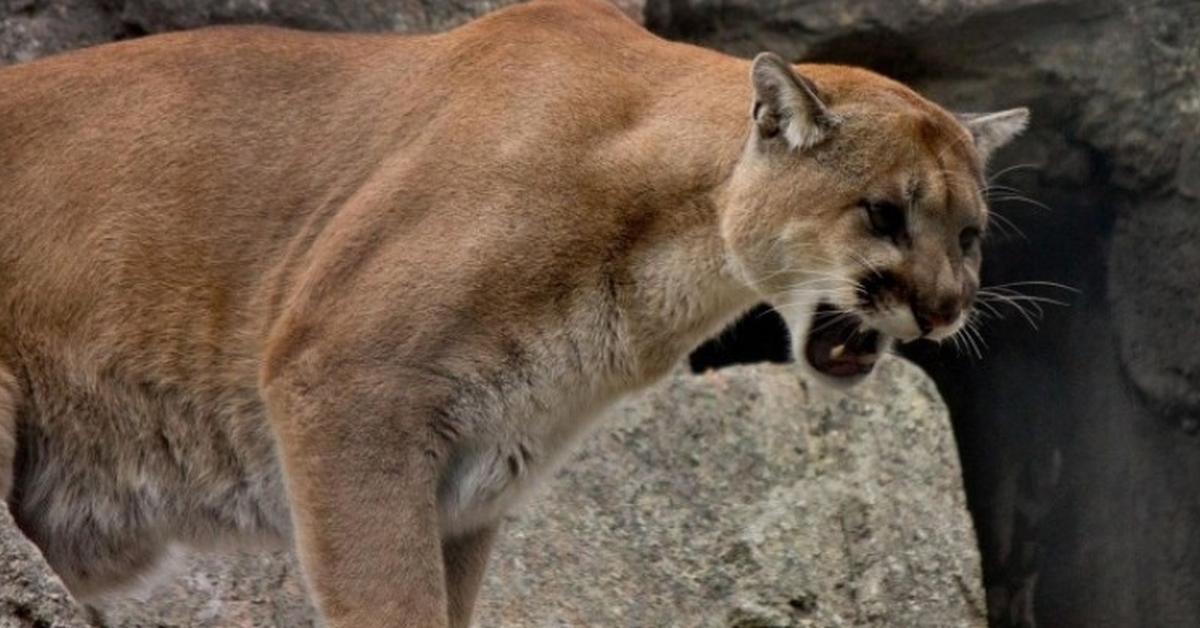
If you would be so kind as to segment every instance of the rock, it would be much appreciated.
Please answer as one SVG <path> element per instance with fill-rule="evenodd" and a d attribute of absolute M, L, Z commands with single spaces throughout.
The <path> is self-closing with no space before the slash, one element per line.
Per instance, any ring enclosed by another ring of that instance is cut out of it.
<path fill-rule="evenodd" d="M 1137 202 L 1137 213 L 1125 215 L 1117 224 L 1110 255 L 1113 271 L 1110 280 L 1114 295 L 1112 302 L 1118 325 L 1121 358 L 1127 375 L 1160 416 L 1177 421 L 1200 416 L 1200 346 L 1197 342 L 1196 322 L 1200 319 L 1200 254 L 1200 202 L 1179 195 L 1163 199 L 1148 199 Z"/>
<path fill-rule="evenodd" d="M 580 625 L 631 626 L 959 626 L 982 625 L 983 606 L 973 532 L 965 512 L 955 446 L 941 402 L 927 378 L 899 360 L 883 363 L 877 380 L 848 396 L 811 386 L 791 366 L 744 367 L 671 379 L 625 409 L 583 445 L 584 453 L 509 529 L 489 574 L 480 625 L 543 626 Z"/>
<path fill-rule="evenodd" d="M 811 386 L 787 366 L 742 367 L 698 376 L 679 374 L 622 407 L 586 439 L 577 458 L 508 523 L 489 571 L 476 618 L 479 626 L 839 626 L 983 626 L 984 606 L 974 534 L 966 511 L 954 442 L 945 410 L 930 380 L 909 364 L 895 358 L 880 364 L 878 378 L 847 395 Z M 108 626 L 311 626 L 295 565 L 286 554 L 240 555 L 185 559 L 182 577 L 105 609 Z"/>
<path fill-rule="evenodd" d="M 226 23 L 265 23 L 316 30 L 421 32 L 448 28 L 505 5 L 511 4 L 516 0 L 469 0 L 457 2 L 432 2 L 421 0 L 290 0 L 286 2 L 266 2 L 259 0 L 124 0 L 118 14 L 121 21 L 147 32 L 158 32 Z"/>
<path fill-rule="evenodd" d="M 27 61 L 37 57 L 84 46 L 153 33 L 218 24 L 260 23 L 314 30 L 419 32 L 443 30 L 518 0 L 459 0 L 452 2 L 425 0 L 107 0 L 0 0 L 0 63 Z M 640 22 L 644 0 L 616 0 L 614 4 Z"/>
<path fill-rule="evenodd" d="M 44 0 L 0 0 L 0 64 L 27 61 L 42 56 L 75 48 L 103 43 L 118 38 L 124 30 L 118 20 L 100 3 L 89 0 L 63 0 L 55 2 Z"/>
<path fill-rule="evenodd" d="M 6 507 L 0 507 L 0 628 L 87 628 L 88 624 L 83 609 L 73 601 L 60 579 L 50 571 L 38 549 L 21 534 Z"/>

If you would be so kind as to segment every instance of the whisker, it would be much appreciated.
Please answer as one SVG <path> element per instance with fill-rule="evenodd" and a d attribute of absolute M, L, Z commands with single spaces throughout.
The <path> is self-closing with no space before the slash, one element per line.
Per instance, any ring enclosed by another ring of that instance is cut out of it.
<path fill-rule="evenodd" d="M 993 210 L 988 214 L 990 218 L 996 220 L 993 224 L 997 227 L 1003 227 L 1002 234 L 1008 236 L 1007 230 L 1012 230 L 1024 240 L 1028 242 L 1029 238 L 1011 219 Z"/>
<path fill-rule="evenodd" d="M 1024 317 L 1036 330 L 1037 326 L 1033 319 L 1034 317 L 1041 318 L 1045 315 L 1039 303 L 1034 302 L 1026 305 L 1015 299 L 1009 296 L 990 293 L 984 290 L 980 290 L 977 294 L 977 302 L 981 304 L 990 301 L 994 303 L 1002 303 L 1014 309 Z"/>
<path fill-rule="evenodd" d="M 955 334 L 961 334 L 964 339 L 974 352 L 975 357 L 981 360 L 983 359 L 982 350 L 980 345 L 987 346 L 985 342 L 975 326 L 973 319 L 972 313 L 968 313 L 963 325 Z"/>
<path fill-rule="evenodd" d="M 972 309 L 968 314 L 964 326 L 973 332 L 982 346 L 986 349 L 988 345 L 982 333 L 980 320 L 977 310 Z"/>
<path fill-rule="evenodd" d="M 814 334 L 827 329 L 833 326 L 837 323 L 842 322 L 851 315 L 849 312 L 842 312 L 823 322 L 815 328 L 810 329 L 809 333 Z"/>
<path fill-rule="evenodd" d="M 1006 319 L 1001 312 L 990 302 L 983 300 L 977 300 L 976 304 L 987 309 L 988 313 L 989 313 L 996 318 L 1001 320 Z M 976 308 L 975 312 L 979 312 L 981 316 L 987 313 L 980 312 Z"/>
<path fill-rule="evenodd" d="M 859 263 L 869 271 L 870 271 L 872 275 L 878 277 L 883 275 L 876 265 L 871 262 L 864 256 L 860 253 L 854 251 L 850 251 L 853 260 Z"/>
<path fill-rule="evenodd" d="M 973 347 L 975 355 L 979 360 L 983 361 L 983 349 L 979 346 L 980 340 L 977 332 L 971 328 L 967 327 L 963 327 L 966 331 L 965 337 L 971 340 L 971 346 Z"/>
<path fill-rule="evenodd" d="M 963 353 L 961 342 L 959 338 L 959 333 L 957 332 L 949 337 L 955 349 L 956 354 L 961 356 Z"/>
<path fill-rule="evenodd" d="M 1055 288 L 1077 293 L 1082 293 L 1079 289 L 1063 284 L 1051 281 L 1039 280 L 1035 281 L 1026 281 L 1012 282 L 988 286 L 988 288 L 1011 288 L 1015 286 L 1042 286 Z"/>
<path fill-rule="evenodd" d="M 1037 164 L 1031 163 L 1021 163 L 1004 168 L 988 176 L 987 179 L 990 182 L 999 178 L 1004 175 L 1014 171 L 1025 169 L 1036 169 L 1038 168 Z"/>
<path fill-rule="evenodd" d="M 986 293 L 981 289 L 978 294 L 988 294 L 992 296 L 1002 296 L 1009 299 L 1034 303 L 1043 303 L 1066 307 L 1071 304 L 1057 299 L 1033 295 L 1027 295 L 1015 292 L 1009 293 L 1000 293 L 990 292 Z M 995 291 L 995 288 L 990 289 Z"/>
<path fill-rule="evenodd" d="M 989 202 L 993 201 L 1008 202 L 1020 202 L 1040 208 L 1048 212 L 1054 212 L 1053 208 L 1046 204 L 1028 197 L 1013 193 L 1009 193 L 1001 196 L 995 196 L 987 195 Z"/>
<path fill-rule="evenodd" d="M 1066 302 L 1049 298 L 1024 295 L 990 295 L 990 298 L 994 298 L 1030 304 L 1030 307 L 1035 307 L 1039 304 L 1045 304 L 1068 308 L 1070 304 Z"/>
<path fill-rule="evenodd" d="M 1040 329 L 1036 321 L 1040 316 L 1031 313 L 1026 309 L 1010 302 L 1005 302 L 1013 307 L 1013 308 L 1035 331 Z"/>
<path fill-rule="evenodd" d="M 960 355 L 975 359 L 977 352 L 977 348 L 972 344 L 972 340 L 965 332 L 965 328 L 964 328 L 957 331 L 954 335 L 961 343 L 963 350 Z"/>
<path fill-rule="evenodd" d="M 1014 296 L 992 293 L 981 290 L 977 294 L 977 299 L 984 300 L 990 300 L 999 303 L 1004 303 L 1012 307 L 1022 310 L 1027 310 L 1035 314 L 1039 318 L 1043 318 L 1045 314 L 1044 310 L 1039 302 L 1033 301 L 1026 301 L 1015 298 Z"/>

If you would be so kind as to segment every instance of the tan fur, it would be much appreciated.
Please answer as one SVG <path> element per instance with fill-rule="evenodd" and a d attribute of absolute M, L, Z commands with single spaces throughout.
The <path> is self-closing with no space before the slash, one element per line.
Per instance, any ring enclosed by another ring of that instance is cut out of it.
<path fill-rule="evenodd" d="M 466 625 L 499 517 L 558 462 L 604 406 L 662 376 L 681 356 L 760 299 L 773 300 L 800 330 L 807 324 L 794 301 L 804 283 L 852 272 L 856 255 L 950 294 L 977 269 L 943 250 L 963 221 L 982 220 L 981 160 L 965 127 L 903 86 L 859 69 L 799 65 L 836 124 L 790 129 L 799 149 L 758 133 L 750 112 L 756 97 L 748 61 L 657 39 L 601 1 L 544 0 L 502 11 L 440 36 L 310 34 L 263 28 L 221 28 L 158 36 L 86 50 L 0 70 L 0 484 L 19 524 L 75 592 L 100 594 L 144 574 L 173 542 L 204 546 L 236 538 L 295 542 L 316 604 L 331 627 Z M 918 181 L 925 191 L 917 246 L 905 253 L 866 234 L 857 201 L 867 194 L 898 194 Z M 771 124 L 801 124 L 803 118 L 781 114 Z"/>

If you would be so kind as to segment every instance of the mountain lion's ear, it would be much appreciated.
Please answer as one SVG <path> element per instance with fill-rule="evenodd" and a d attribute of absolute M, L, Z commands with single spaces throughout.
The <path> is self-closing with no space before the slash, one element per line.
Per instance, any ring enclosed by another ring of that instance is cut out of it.
<path fill-rule="evenodd" d="M 774 53 L 764 52 L 755 57 L 752 67 L 751 76 L 755 92 L 755 101 L 752 114 L 760 137 L 766 139 L 781 137 L 791 148 L 803 150 L 821 143 L 836 125 L 836 120 L 819 97 L 817 89 L 811 81 L 795 72 L 791 65 Z"/>
<path fill-rule="evenodd" d="M 1029 121 L 1030 113 L 1028 109 L 1023 107 L 993 113 L 977 114 L 972 113 L 962 114 L 956 114 L 958 118 L 971 133 L 974 139 L 975 145 L 984 163 L 986 163 L 991 154 L 997 149 L 1008 143 L 1026 128 Z"/>

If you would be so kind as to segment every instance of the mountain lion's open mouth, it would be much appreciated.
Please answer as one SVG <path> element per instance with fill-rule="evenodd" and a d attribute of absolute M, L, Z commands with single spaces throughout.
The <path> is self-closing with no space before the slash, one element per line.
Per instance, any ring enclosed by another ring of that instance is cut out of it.
<path fill-rule="evenodd" d="M 805 343 L 804 355 L 810 365 L 824 375 L 835 378 L 852 378 L 869 374 L 878 359 L 882 345 L 880 333 L 874 330 L 860 328 L 862 320 L 854 314 L 837 308 L 827 303 L 821 303 L 816 308 Z"/>

